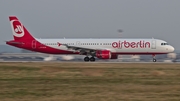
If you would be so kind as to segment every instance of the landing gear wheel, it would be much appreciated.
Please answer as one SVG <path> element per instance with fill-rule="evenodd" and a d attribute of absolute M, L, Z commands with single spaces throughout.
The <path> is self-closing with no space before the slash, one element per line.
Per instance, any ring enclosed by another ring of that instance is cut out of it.
<path fill-rule="evenodd" d="M 93 58 L 92 56 L 90 59 L 91 62 L 94 62 L 95 60 L 94 56 Z"/>
<path fill-rule="evenodd" d="M 84 60 L 86 62 L 88 62 L 90 60 L 89 57 L 85 57 Z"/>
<path fill-rule="evenodd" d="M 155 56 L 157 55 L 153 54 L 152 53 L 153 58 L 153 62 L 156 62 Z"/>
<path fill-rule="evenodd" d="M 158 60 L 154 59 L 153 58 L 153 62 L 156 62 Z"/>

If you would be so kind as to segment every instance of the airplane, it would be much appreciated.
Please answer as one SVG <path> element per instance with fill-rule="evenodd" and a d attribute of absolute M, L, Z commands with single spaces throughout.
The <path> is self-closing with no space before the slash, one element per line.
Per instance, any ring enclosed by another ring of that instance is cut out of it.
<path fill-rule="evenodd" d="M 174 51 L 174 47 L 170 45 L 165 41 L 158 39 L 151 38 L 147 39 L 139 38 L 141 39 L 136 39 L 116 38 L 108 38 L 90 39 L 92 38 L 86 39 L 68 39 L 64 38 L 60 39 L 40 39 L 33 37 L 25 27 L 16 16 L 9 16 L 9 18 L 12 29 L 14 39 L 9 41 L 6 41 L 6 44 L 16 47 L 20 48 L 37 52 L 52 54 L 61 54 L 72 55 L 74 54 L 85 55 L 84 60 L 86 62 L 90 61 L 92 62 L 96 60 L 96 58 L 101 59 L 118 59 L 118 55 L 152 55 L 153 59 L 153 62 L 157 62 L 155 56 L 159 54 L 165 54 L 170 53 Z"/>

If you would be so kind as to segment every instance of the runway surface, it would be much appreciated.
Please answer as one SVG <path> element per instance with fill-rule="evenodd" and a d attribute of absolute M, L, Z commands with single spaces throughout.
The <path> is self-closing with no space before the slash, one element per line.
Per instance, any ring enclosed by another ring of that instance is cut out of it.
<path fill-rule="evenodd" d="M 113 64 L 119 64 L 123 63 L 121 64 L 125 63 L 125 64 L 129 63 L 133 63 L 134 65 L 134 63 L 141 64 L 145 64 L 150 63 L 157 64 L 161 63 L 166 64 L 174 64 L 172 63 L 176 64 L 180 64 L 180 62 L 102 62 L 104 61 L 98 62 L 87 62 L 75 61 L 0 61 L 0 63 L 4 63 L 2 62 L 9 63 L 13 63 L 11 62 L 19 63 L 23 62 L 21 63 L 28 63 L 32 62 L 39 63 L 37 62 L 41 63 L 42 62 L 42 63 L 46 62 L 49 63 L 47 62 L 52 63 L 88 63 L 86 64 L 90 63 L 95 64 L 103 63 L 110 64 L 108 63 Z"/>

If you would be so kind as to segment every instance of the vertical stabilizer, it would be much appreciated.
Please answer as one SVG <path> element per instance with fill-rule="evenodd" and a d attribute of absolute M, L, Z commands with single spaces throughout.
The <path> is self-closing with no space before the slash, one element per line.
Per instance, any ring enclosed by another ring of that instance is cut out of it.
<path fill-rule="evenodd" d="M 29 40 L 34 40 L 34 38 L 23 25 L 18 19 L 16 16 L 9 16 L 10 23 L 12 28 L 12 32 L 13 34 L 14 40 L 24 41 Z"/>

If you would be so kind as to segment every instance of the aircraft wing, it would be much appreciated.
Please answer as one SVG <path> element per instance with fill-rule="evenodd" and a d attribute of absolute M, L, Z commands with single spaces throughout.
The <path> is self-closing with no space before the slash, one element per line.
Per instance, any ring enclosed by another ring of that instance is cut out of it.
<path fill-rule="evenodd" d="M 106 49 L 93 48 L 95 47 L 88 48 L 75 46 L 71 46 L 66 44 L 60 44 L 64 46 L 65 46 L 69 49 L 71 49 L 77 51 L 90 52 L 95 52 L 97 50 L 104 50 Z"/>

